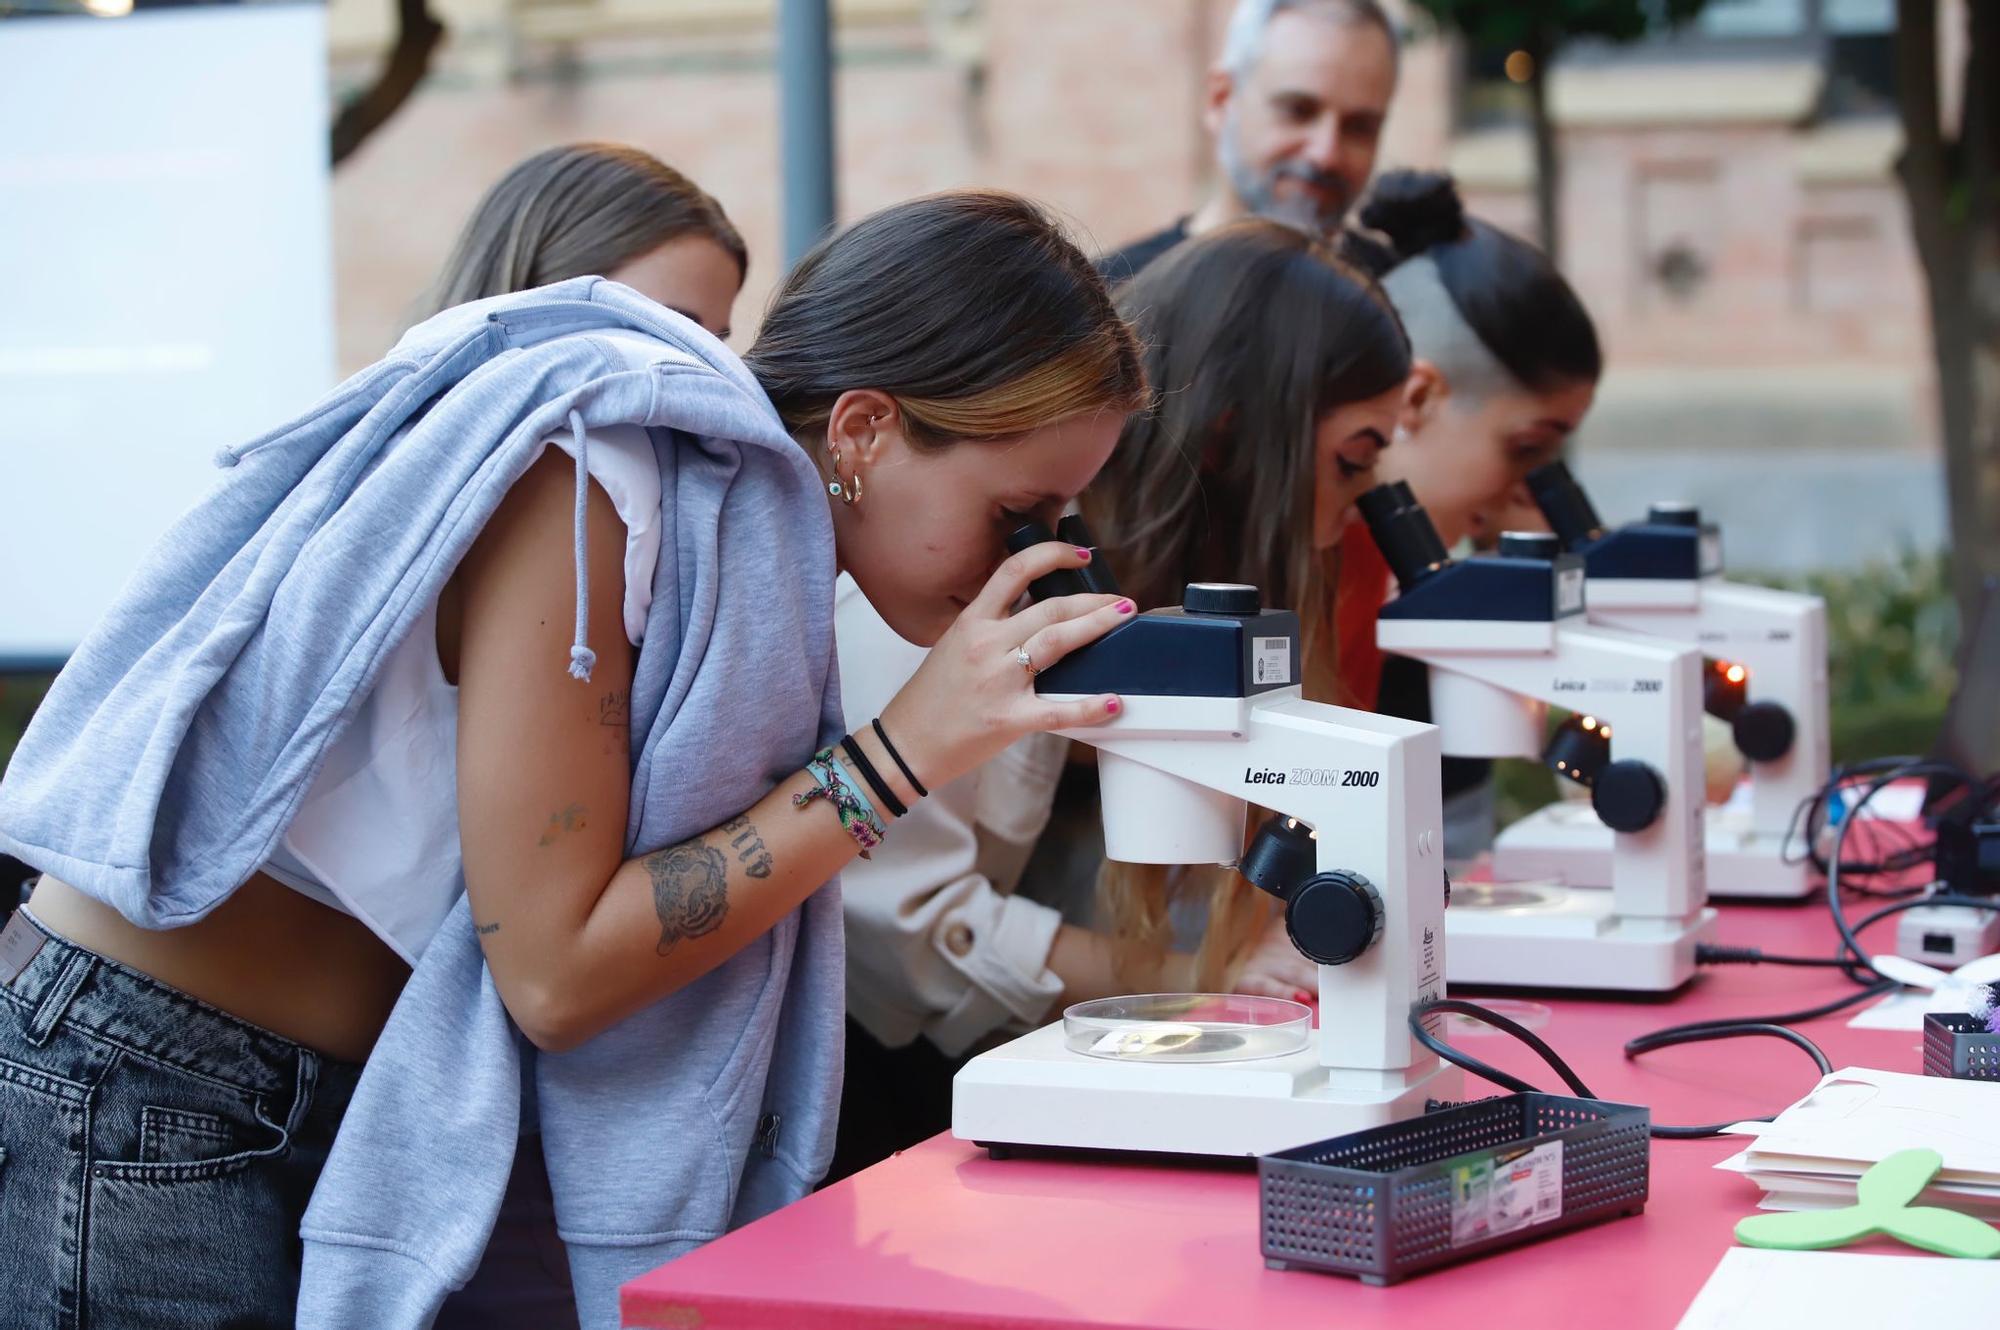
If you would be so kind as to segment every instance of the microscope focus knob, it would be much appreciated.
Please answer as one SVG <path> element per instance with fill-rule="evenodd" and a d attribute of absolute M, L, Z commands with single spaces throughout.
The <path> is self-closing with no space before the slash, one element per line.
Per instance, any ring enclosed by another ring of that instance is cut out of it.
<path fill-rule="evenodd" d="M 1592 806 L 1602 821 L 1617 832 L 1638 832 L 1653 824 L 1663 807 L 1666 795 L 1664 781 L 1647 763 L 1632 759 L 1609 762 L 1598 774 L 1592 787 Z"/>
<path fill-rule="evenodd" d="M 1732 725 L 1734 739 L 1739 750 L 1752 761 L 1769 762 L 1782 758 L 1791 750 L 1795 737 L 1796 726 L 1793 718 L 1786 707 L 1774 701 L 1764 700 L 1746 704 L 1738 713 Z"/>
<path fill-rule="evenodd" d="M 1351 871 L 1337 870 L 1315 874 L 1293 889 L 1286 901 L 1286 924 L 1289 937 L 1304 956 L 1318 964 L 1341 965 L 1357 959 L 1383 934 L 1384 912 L 1380 895 L 1363 875 Z"/>

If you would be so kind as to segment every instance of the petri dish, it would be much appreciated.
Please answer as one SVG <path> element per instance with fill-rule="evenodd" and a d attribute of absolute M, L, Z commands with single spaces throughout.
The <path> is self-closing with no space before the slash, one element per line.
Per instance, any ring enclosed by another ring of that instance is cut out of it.
<path fill-rule="evenodd" d="M 1243 1061 L 1287 1055 L 1307 1047 L 1311 1038 L 1311 1011 L 1306 1005 L 1285 999 L 1233 994 L 1146 994 L 1099 999 L 1070 1006 L 1064 1013 L 1064 1043 L 1071 1051 L 1091 1057 L 1162 1064 L 1196 1064 Z"/>
<path fill-rule="evenodd" d="M 1532 1031 L 1547 1027 L 1553 1013 L 1547 1005 L 1518 999 L 1480 997 L 1473 1000 L 1479 1005 Z M 1445 1033 L 1448 1038 L 1499 1036 L 1512 1039 L 1511 1035 L 1478 1019 L 1456 1013 L 1447 1013 L 1445 1017 Z"/>
<path fill-rule="evenodd" d="M 1517 882 L 1497 883 L 1454 883 L 1450 905 L 1452 909 L 1506 912 L 1533 912 L 1552 905 L 1561 905 L 1566 899 L 1564 889 L 1552 883 Z"/>

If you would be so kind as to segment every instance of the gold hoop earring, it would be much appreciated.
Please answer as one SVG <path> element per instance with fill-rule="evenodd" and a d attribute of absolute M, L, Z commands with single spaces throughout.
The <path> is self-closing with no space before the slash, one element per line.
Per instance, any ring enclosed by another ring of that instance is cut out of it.
<path fill-rule="evenodd" d="M 829 448 L 832 464 L 832 477 L 827 486 L 827 491 L 830 495 L 839 499 L 845 505 L 852 506 L 862 499 L 862 480 L 857 472 L 850 484 L 844 484 L 840 478 L 840 460 L 839 449 L 836 443 L 829 442 Z"/>

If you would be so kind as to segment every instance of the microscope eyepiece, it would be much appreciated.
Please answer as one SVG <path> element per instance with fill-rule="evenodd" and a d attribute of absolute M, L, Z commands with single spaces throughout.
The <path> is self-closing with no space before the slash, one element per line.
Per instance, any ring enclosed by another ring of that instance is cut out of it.
<path fill-rule="evenodd" d="M 1574 478 L 1564 462 L 1557 459 L 1527 474 L 1526 484 L 1542 514 L 1566 550 L 1574 550 L 1605 533 L 1603 523 L 1587 495 Z"/>
<path fill-rule="evenodd" d="M 1029 593 L 1032 600 L 1038 602 L 1055 597 L 1084 593 L 1093 589 L 1079 569 L 1061 569 L 1036 579 L 1030 584 Z M 1018 527 L 1006 537 L 1005 546 L 1010 554 L 1017 554 L 1036 545 L 1057 540 L 1057 534 L 1038 521 L 1029 521 Z M 1087 545 L 1087 540 L 1070 538 L 1072 544 Z"/>
<path fill-rule="evenodd" d="M 1356 501 L 1356 508 L 1363 519 L 1372 529 L 1398 512 L 1415 504 L 1414 498 L 1406 483 L 1398 481 L 1378 485 L 1360 495 Z"/>
<path fill-rule="evenodd" d="M 1449 562 L 1449 555 L 1426 511 L 1416 502 L 1405 482 L 1393 482 L 1376 487 L 1359 497 L 1356 506 L 1403 592 L 1407 592 Z"/>

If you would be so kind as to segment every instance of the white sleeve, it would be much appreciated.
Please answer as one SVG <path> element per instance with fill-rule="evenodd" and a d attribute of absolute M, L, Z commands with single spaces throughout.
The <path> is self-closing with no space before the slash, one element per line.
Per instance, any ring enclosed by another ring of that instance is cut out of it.
<path fill-rule="evenodd" d="M 1046 965 L 1062 917 L 1056 910 L 1010 893 L 979 871 L 981 831 L 1030 846 L 1048 816 L 1061 766 L 1062 741 L 1033 735 L 982 769 L 935 789 L 892 826 L 885 844 L 842 872 L 842 890 L 848 938 L 848 1010 L 876 1039 L 893 1048 L 925 1034 L 946 1054 L 958 1055 L 998 1028 L 1038 1022 L 1061 992 L 1061 981 Z M 845 719 L 850 730 L 864 730 L 921 664 L 926 652 L 899 639 L 845 576 L 837 590 L 836 621 Z"/>

